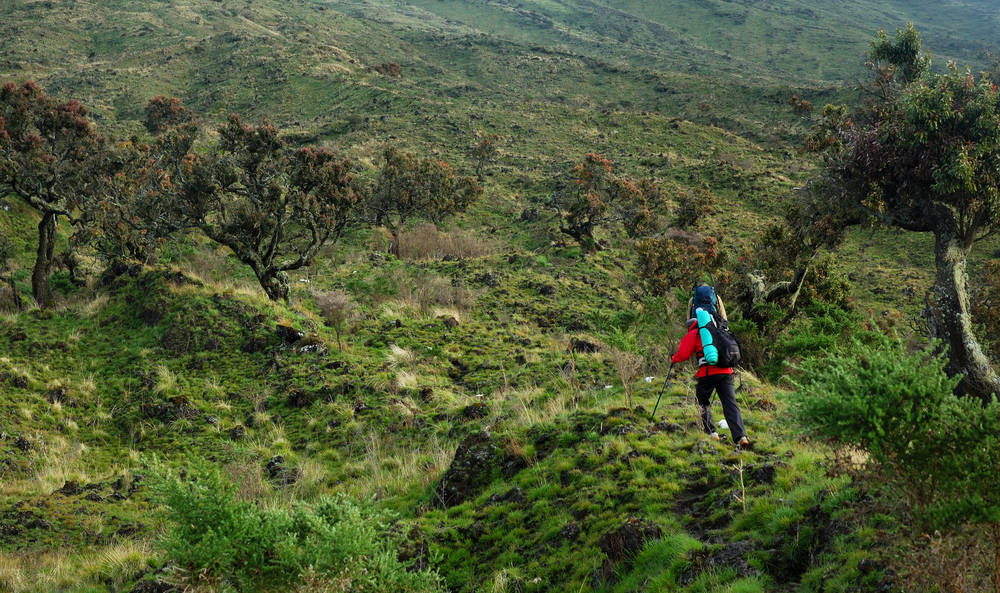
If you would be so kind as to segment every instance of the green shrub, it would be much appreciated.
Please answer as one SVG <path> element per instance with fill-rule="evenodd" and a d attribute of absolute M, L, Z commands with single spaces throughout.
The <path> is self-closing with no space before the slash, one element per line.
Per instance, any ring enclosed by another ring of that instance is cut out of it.
<path fill-rule="evenodd" d="M 884 336 L 867 344 L 856 341 L 848 348 L 840 348 L 801 364 L 793 408 L 798 420 L 815 436 L 839 444 L 863 449 L 888 491 L 900 493 L 916 521 L 914 526 L 924 532 L 935 529 L 948 533 L 959 533 L 964 526 L 977 526 L 985 537 L 977 538 L 994 548 L 991 557 L 1000 557 L 1000 489 L 996 489 L 996 476 L 1000 471 L 1000 404 L 994 399 L 986 406 L 977 398 L 956 396 L 953 392 L 960 379 L 945 375 L 946 358 L 929 350 L 910 355 L 900 343 Z M 1000 565 L 993 565 L 994 583 L 1000 584 Z"/>
<path fill-rule="evenodd" d="M 181 576 L 217 582 L 222 590 L 229 586 L 241 591 L 288 590 L 308 579 L 311 584 L 326 583 L 344 590 L 367 592 L 436 592 L 441 586 L 437 574 L 429 570 L 410 572 L 407 565 L 397 559 L 397 541 L 387 534 L 391 516 L 373 506 L 343 497 L 326 498 L 313 505 L 298 503 L 287 507 L 267 508 L 236 498 L 236 487 L 215 468 L 198 461 L 184 478 L 165 470 L 159 471 L 154 486 L 155 497 L 167 507 L 170 528 L 163 541 L 167 559 L 179 568 Z"/>

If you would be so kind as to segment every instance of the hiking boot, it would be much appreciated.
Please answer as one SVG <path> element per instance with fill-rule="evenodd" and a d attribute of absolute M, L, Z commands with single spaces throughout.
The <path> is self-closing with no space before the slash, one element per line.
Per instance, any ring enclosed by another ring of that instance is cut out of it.
<path fill-rule="evenodd" d="M 752 447 L 751 443 L 748 438 L 745 436 L 740 439 L 740 440 L 738 444 L 739 448 L 742 449 L 751 449 Z"/>
<path fill-rule="evenodd" d="M 713 432 L 709 435 L 714 441 L 719 442 L 721 441 L 721 438 L 718 432 Z"/>

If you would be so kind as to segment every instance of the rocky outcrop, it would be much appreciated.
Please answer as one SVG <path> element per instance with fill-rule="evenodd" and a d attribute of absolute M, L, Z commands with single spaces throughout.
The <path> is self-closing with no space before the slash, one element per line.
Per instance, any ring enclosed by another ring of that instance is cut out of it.
<path fill-rule="evenodd" d="M 659 526 L 650 521 L 634 517 L 629 517 L 622 526 L 603 535 L 599 541 L 599 546 L 606 556 L 602 566 L 595 571 L 594 580 L 595 589 L 616 581 L 616 574 L 629 567 L 635 556 L 648 541 L 662 538 L 662 532 Z"/>
<path fill-rule="evenodd" d="M 452 463 L 435 489 L 435 503 L 442 508 L 448 508 L 460 504 L 478 494 L 495 479 L 502 476 L 510 477 L 526 466 L 524 460 L 507 452 L 506 448 L 488 430 L 469 435 L 464 439 L 457 449 Z"/>

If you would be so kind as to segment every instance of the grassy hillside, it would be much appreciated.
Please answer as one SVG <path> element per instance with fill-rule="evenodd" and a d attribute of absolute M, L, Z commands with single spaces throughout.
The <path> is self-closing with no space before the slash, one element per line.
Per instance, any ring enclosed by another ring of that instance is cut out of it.
<path fill-rule="evenodd" d="M 293 309 L 267 303 L 227 257 L 193 251 L 176 271 L 150 269 L 91 295 L 72 296 L 52 314 L 36 310 L 3 317 L 0 333 L 6 462 L 0 500 L 0 580 L 8 590 L 123 590 L 162 561 L 158 546 L 164 511 L 150 502 L 148 454 L 184 466 L 193 455 L 210 459 L 239 483 L 240 495 L 275 506 L 336 492 L 378 500 L 401 515 L 400 529 L 416 547 L 426 546 L 450 591 L 539 591 L 630 590 L 642 580 L 658 583 L 652 590 L 728 590 L 734 577 L 742 590 L 814 589 L 835 566 L 842 587 L 883 578 L 856 568 L 869 555 L 857 552 L 871 539 L 846 523 L 832 531 L 824 525 L 857 502 L 859 493 L 823 473 L 820 451 L 797 443 L 783 419 L 782 392 L 744 375 L 740 399 L 757 449 L 741 455 L 697 430 L 687 377 L 675 377 L 654 422 L 649 419 L 670 345 L 680 330 L 654 307 L 629 312 L 623 263 L 610 253 L 588 261 L 559 250 L 534 252 L 484 245 L 479 256 L 449 261 L 386 261 L 348 254 L 339 264 L 328 263 L 297 290 Z M 498 475 L 441 510 L 439 485 L 458 447 L 471 436 L 493 442 Z M 340 286 L 358 304 L 339 349 L 335 331 L 315 312 L 308 292 Z M 635 519 L 657 525 L 661 537 L 633 563 L 601 539 Z M 629 409 L 615 367 L 615 351 L 631 341 L 645 356 Z M 313 336 L 295 345 L 282 338 L 278 325 L 289 325 Z M 595 344 L 595 352 L 583 352 L 576 342 Z"/>
<path fill-rule="evenodd" d="M 689 368 L 673 376 L 654 420 L 649 417 L 682 327 L 677 296 L 643 293 L 627 243 L 602 232 L 606 249 L 587 257 L 531 208 L 552 191 L 559 176 L 591 150 L 612 159 L 620 173 L 659 180 L 665 193 L 654 214 L 667 221 L 684 195 L 707 192 L 714 211 L 700 216 L 696 231 L 727 234 L 722 249 L 738 252 L 775 218 L 816 166 L 794 146 L 814 116 L 794 113 L 787 100 L 795 93 L 816 104 L 848 98 L 873 32 L 916 22 L 939 67 L 949 59 L 980 66 L 1000 27 L 989 2 L 727 2 L 536 0 L 287 1 L 167 0 L 157 2 L 56 0 L 9 3 L 1 8 L 0 81 L 37 78 L 51 95 L 78 98 L 93 109 L 99 126 L 122 136 L 138 132 L 145 102 L 156 94 L 177 95 L 211 125 L 233 111 L 273 120 L 294 143 L 326 144 L 352 156 L 362 175 L 374 175 L 377 156 L 388 143 L 435 154 L 470 172 L 469 147 L 478 131 L 500 133 L 503 142 L 480 201 L 448 226 L 413 225 L 404 232 L 402 258 L 388 258 L 380 231 L 356 228 L 308 269 L 294 274 L 291 304 L 268 303 L 247 268 L 196 233 L 166 244 L 161 262 L 100 285 L 100 262 L 88 260 L 91 284 L 76 289 L 62 269 L 53 276 L 60 303 L 51 311 L 29 307 L 0 317 L 0 591 L 162 591 L 156 580 L 213 592 L 235 590 L 167 564 L 163 533 L 172 525 L 156 483 L 164 468 L 194 472 L 203 458 L 236 485 L 236 496 L 262 511 L 293 514 L 334 495 L 367 502 L 396 517 L 373 527 L 398 545 L 398 557 L 439 573 L 443 590 L 459 592 L 594 591 L 898 591 L 896 552 L 910 536 L 872 494 L 845 477 L 831 451 L 806 439 L 788 420 L 787 384 L 743 375 L 738 396 L 755 449 L 747 452 L 710 440 L 698 427 Z M 853 233 L 835 258 L 853 285 L 855 316 L 818 311 L 795 316 L 775 349 L 793 360 L 871 320 L 906 328 L 915 323 L 931 278 L 929 236 L 867 231 Z M 14 284 L 27 299 L 37 217 L 12 197 L 0 197 L 0 232 L 13 243 Z M 343 291 L 351 309 L 342 328 L 322 311 L 326 291 Z M 299 591 L 351 591 L 350 583 L 307 580 L 287 587 Z M 641 355 L 632 377 L 622 378 L 623 352 Z"/>

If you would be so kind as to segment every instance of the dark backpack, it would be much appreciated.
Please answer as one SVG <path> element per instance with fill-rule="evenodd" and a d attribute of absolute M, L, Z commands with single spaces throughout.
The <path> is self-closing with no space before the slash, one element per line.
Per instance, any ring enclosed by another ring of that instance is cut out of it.
<path fill-rule="evenodd" d="M 695 287 L 688 319 L 696 317 L 695 313 L 696 309 L 701 308 L 709 312 L 714 317 L 718 318 L 717 299 L 713 286 L 703 284 Z"/>
<path fill-rule="evenodd" d="M 718 320 L 714 315 L 707 315 L 703 308 L 701 316 L 696 317 L 698 321 L 699 332 L 702 342 L 702 354 L 700 358 L 710 365 L 722 368 L 730 368 L 738 366 L 742 359 L 738 342 L 734 334 L 729 331 L 727 322 Z"/>

